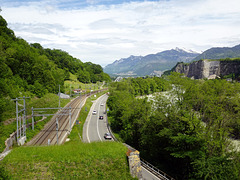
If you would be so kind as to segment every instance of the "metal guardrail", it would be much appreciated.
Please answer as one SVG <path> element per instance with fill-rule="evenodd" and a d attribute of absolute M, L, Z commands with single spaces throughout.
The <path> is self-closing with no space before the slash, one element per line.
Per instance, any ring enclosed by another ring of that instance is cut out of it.
<path fill-rule="evenodd" d="M 157 177 L 162 180 L 173 180 L 175 179 L 171 177 L 164 172 L 160 170 L 148 162 L 141 158 L 140 157 L 141 163 L 141 165 L 146 169 L 152 173 Z"/>

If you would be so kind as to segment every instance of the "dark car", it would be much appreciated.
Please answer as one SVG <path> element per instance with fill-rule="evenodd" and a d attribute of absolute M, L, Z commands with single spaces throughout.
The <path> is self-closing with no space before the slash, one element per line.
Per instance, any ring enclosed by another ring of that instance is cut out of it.
<path fill-rule="evenodd" d="M 99 116 L 99 119 L 102 120 L 103 118 L 103 116 Z"/>
<path fill-rule="evenodd" d="M 109 133 L 105 133 L 104 136 L 105 139 L 111 140 L 112 138 L 111 134 Z"/>

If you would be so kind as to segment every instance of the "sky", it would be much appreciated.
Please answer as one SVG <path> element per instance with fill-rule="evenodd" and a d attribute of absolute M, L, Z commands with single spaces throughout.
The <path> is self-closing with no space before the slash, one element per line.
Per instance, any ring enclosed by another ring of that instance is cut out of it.
<path fill-rule="evenodd" d="M 240 0 L 138 0 L 0 0 L 0 4 L 1 10 L 0 14 L 8 23 L 8 27 L 14 31 L 16 36 L 24 39 L 29 43 L 39 43 L 45 48 L 56 49 L 60 49 L 67 52 L 74 57 L 79 59 L 83 62 L 90 62 L 104 66 L 122 58 L 126 58 L 131 55 L 142 56 L 176 48 L 176 47 L 194 50 L 194 51 L 201 52 L 213 47 L 231 47 L 240 44 Z"/>

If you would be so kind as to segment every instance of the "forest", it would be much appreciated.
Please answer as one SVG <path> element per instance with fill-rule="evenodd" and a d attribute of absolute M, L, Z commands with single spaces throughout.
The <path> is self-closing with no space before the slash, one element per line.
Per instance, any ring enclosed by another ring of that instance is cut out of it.
<path fill-rule="evenodd" d="M 47 48 L 45 49 L 38 43 L 30 44 L 20 37 L 16 37 L 13 31 L 7 27 L 7 21 L 0 15 L 0 90 L 0 125 L 2 120 L 2 112 L 7 110 L 11 99 L 24 96 L 41 98 L 47 93 L 57 93 L 59 84 L 61 87 L 61 91 L 64 92 L 64 81 L 69 79 L 70 73 L 76 75 L 79 81 L 85 83 L 95 83 L 98 81 L 109 81 L 111 80 L 108 74 L 104 73 L 102 67 L 99 65 L 88 62 L 83 63 L 82 61 L 73 57 L 66 52 L 61 50 L 55 49 L 52 50 Z"/>
<path fill-rule="evenodd" d="M 107 104 L 109 108 L 108 115 L 112 130 L 116 133 L 119 139 L 140 151 L 140 156 L 176 179 L 240 179 L 240 153 L 235 147 L 233 141 L 240 140 L 240 84 L 237 82 L 229 82 L 224 79 L 206 80 L 193 80 L 185 77 L 181 74 L 173 73 L 171 75 L 160 78 L 130 78 L 126 79 L 121 82 L 112 82 L 110 89 L 110 95 Z M 149 93 L 153 95 L 148 97 Z"/>

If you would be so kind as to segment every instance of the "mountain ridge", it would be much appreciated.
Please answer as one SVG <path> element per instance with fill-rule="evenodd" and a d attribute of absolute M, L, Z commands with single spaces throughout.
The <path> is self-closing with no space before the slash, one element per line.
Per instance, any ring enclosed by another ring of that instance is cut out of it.
<path fill-rule="evenodd" d="M 208 49 L 201 54 L 197 56 L 197 57 L 192 60 L 195 61 L 203 59 L 218 59 L 233 58 L 240 57 L 240 44 L 232 47 L 213 47 L 209 49 Z"/>
<path fill-rule="evenodd" d="M 153 54 L 149 54 L 145 56 L 136 56 L 132 55 L 127 58 L 122 58 L 118 60 L 116 60 L 111 64 L 106 65 L 103 71 L 109 74 L 122 75 L 136 76 L 155 75 L 160 75 L 166 70 L 170 69 L 178 62 L 188 62 L 200 54 L 189 49 L 188 51 L 181 48 L 174 48 L 176 49 L 167 50 Z"/>

